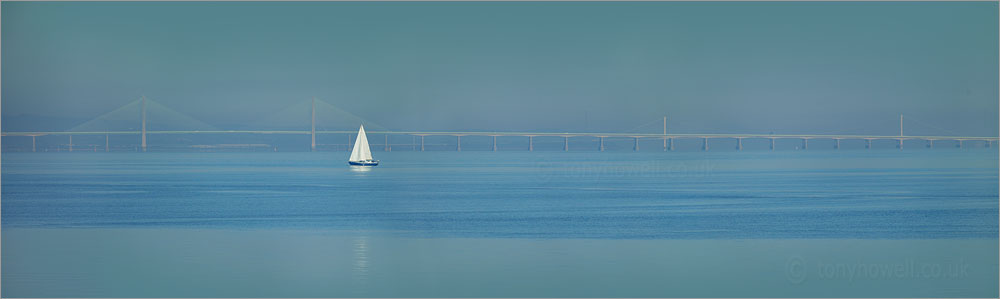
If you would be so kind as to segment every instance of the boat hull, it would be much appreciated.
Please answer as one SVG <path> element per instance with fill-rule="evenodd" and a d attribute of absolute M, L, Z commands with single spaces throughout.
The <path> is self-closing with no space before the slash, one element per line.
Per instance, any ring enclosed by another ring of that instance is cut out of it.
<path fill-rule="evenodd" d="M 350 166 L 351 165 L 358 166 L 377 166 L 379 163 L 379 161 L 349 161 Z"/>

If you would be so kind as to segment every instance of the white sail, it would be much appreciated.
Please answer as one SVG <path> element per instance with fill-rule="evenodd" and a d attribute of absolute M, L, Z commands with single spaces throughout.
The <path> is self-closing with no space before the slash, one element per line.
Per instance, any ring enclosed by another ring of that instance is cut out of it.
<path fill-rule="evenodd" d="M 362 124 L 359 130 L 357 138 L 349 160 L 350 161 L 358 162 L 359 161 L 369 161 L 373 159 L 364 129 Z"/>

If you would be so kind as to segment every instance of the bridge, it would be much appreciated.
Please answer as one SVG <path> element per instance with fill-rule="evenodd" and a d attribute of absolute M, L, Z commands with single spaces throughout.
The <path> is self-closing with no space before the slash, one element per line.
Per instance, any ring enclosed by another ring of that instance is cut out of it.
<path fill-rule="evenodd" d="M 675 139 L 701 139 L 703 152 L 710 149 L 710 140 L 723 139 L 735 140 L 736 150 L 743 150 L 743 139 L 761 139 L 770 141 L 770 150 L 775 150 L 775 141 L 781 139 L 795 139 L 801 141 L 801 149 L 808 149 L 810 140 L 824 139 L 834 141 L 834 148 L 839 149 L 842 140 L 864 140 L 866 148 L 872 148 L 872 140 L 890 140 L 895 142 L 897 148 L 902 149 L 904 140 L 919 140 L 926 141 L 926 147 L 934 148 L 934 141 L 954 141 L 959 149 L 968 141 L 981 141 L 987 148 L 992 147 L 994 142 L 1000 142 L 1000 136 L 953 136 L 903 135 L 903 116 L 900 114 L 899 135 L 827 134 L 729 134 L 667 133 L 667 117 L 662 118 L 663 129 L 661 133 L 570 132 L 496 132 L 474 131 L 409 131 L 375 130 L 366 132 L 372 134 L 380 134 L 385 136 L 384 150 L 390 151 L 392 145 L 388 141 L 388 135 L 396 135 L 420 137 L 419 150 L 425 151 L 424 138 L 428 136 L 448 136 L 457 138 L 455 150 L 462 151 L 462 136 L 484 136 L 493 138 L 492 150 L 497 151 L 497 137 L 526 137 L 528 151 L 534 151 L 534 137 L 563 137 L 563 151 L 570 151 L 569 140 L 575 137 L 587 137 L 599 139 L 598 150 L 605 151 L 605 138 L 628 138 L 633 140 L 632 151 L 639 151 L 639 139 L 649 139 L 662 140 L 662 151 L 673 151 Z M 26 132 L 2 132 L 2 137 L 19 136 L 32 138 L 32 151 L 36 151 L 35 138 L 41 136 L 69 136 L 69 151 L 73 150 L 72 135 L 105 135 L 104 151 L 110 151 L 109 141 L 111 135 L 139 135 L 141 140 L 141 151 L 148 150 L 147 135 L 174 134 L 269 134 L 292 135 L 311 135 L 310 149 L 316 151 L 316 136 L 322 134 L 343 134 L 347 136 L 346 146 L 351 146 L 351 136 L 357 131 L 329 130 L 316 130 L 316 98 L 311 101 L 311 130 L 147 130 L 146 104 L 148 100 L 144 97 L 140 98 L 141 111 L 139 121 L 141 130 L 93 131 L 48 131 Z M 416 149 L 416 143 L 411 145 Z"/>

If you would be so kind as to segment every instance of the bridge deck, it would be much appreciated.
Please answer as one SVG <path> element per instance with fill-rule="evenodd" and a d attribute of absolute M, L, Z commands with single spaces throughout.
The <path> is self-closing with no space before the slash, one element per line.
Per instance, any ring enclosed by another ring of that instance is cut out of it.
<path fill-rule="evenodd" d="M 534 137 L 543 136 L 566 137 L 611 137 L 634 138 L 653 138 L 657 139 L 670 138 L 747 138 L 778 139 L 874 139 L 909 140 L 913 139 L 926 140 L 978 140 L 999 141 L 1000 137 L 994 136 L 959 136 L 883 135 L 833 134 L 713 134 L 706 133 L 672 134 L 612 133 L 591 132 L 587 133 L 577 132 L 457 132 L 411 131 L 369 131 L 368 134 L 385 134 L 423 136 L 509 136 Z M 215 131 L 147 131 L 146 134 L 289 134 L 308 135 L 312 132 L 308 130 L 217 130 Z M 57 135 L 106 135 L 141 134 L 141 131 L 69 132 L 1 132 L 1 136 L 34 136 Z M 357 131 L 316 131 L 316 134 L 353 134 Z"/>

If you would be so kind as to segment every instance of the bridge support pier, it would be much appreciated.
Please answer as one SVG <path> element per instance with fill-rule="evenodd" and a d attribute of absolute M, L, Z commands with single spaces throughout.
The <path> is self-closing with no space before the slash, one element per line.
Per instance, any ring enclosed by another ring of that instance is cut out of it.
<path fill-rule="evenodd" d="M 564 136 L 564 151 L 568 152 L 569 148 L 568 147 L 568 138 L 569 138 L 568 136 Z"/>
<path fill-rule="evenodd" d="M 870 139 L 865 139 L 866 145 L 865 143 L 865 148 L 867 149 L 871 149 L 872 147 L 872 140 Z"/>
<path fill-rule="evenodd" d="M 804 138 L 802 139 L 803 149 L 803 150 L 807 150 L 808 148 L 808 139 Z"/>
<path fill-rule="evenodd" d="M 497 141 L 497 136 L 492 136 L 493 141 L 492 142 L 492 151 L 496 152 L 497 150 L 497 144 L 496 139 Z"/>
<path fill-rule="evenodd" d="M 352 151 L 353 145 L 352 141 L 351 134 L 347 134 L 347 143 L 346 148 L 348 152 Z"/>
<path fill-rule="evenodd" d="M 665 136 L 663 139 L 663 150 L 664 152 L 668 151 L 668 148 L 667 139 Z"/>
<path fill-rule="evenodd" d="M 738 151 L 742 151 L 743 148 L 742 143 L 742 138 L 737 138 L 737 149 Z"/>
<path fill-rule="evenodd" d="M 709 148 L 708 138 L 703 138 L 703 151 L 707 151 Z"/>
<path fill-rule="evenodd" d="M 835 142 L 834 149 L 840 149 L 840 141 L 842 140 L 838 139 L 835 139 Z"/>
<path fill-rule="evenodd" d="M 105 151 L 108 152 L 109 152 L 109 134 L 106 134 L 106 138 Z"/>
<path fill-rule="evenodd" d="M 529 151 L 533 151 L 533 136 L 528 136 L 529 150 Z"/>
<path fill-rule="evenodd" d="M 986 140 L 986 148 L 991 148 L 992 144 L 992 141 L 988 140 Z"/>
<path fill-rule="evenodd" d="M 599 151 L 600 150 L 602 153 L 605 149 L 604 144 L 604 137 L 599 137 L 600 143 Z"/>
<path fill-rule="evenodd" d="M 461 152 L 461 136 L 457 136 L 457 151 Z"/>
<path fill-rule="evenodd" d="M 673 138 L 668 138 L 668 150 L 673 152 L 674 148 Z"/>
<path fill-rule="evenodd" d="M 388 152 L 391 151 L 391 148 L 388 141 L 388 134 L 385 134 L 384 137 L 385 142 L 384 151 Z"/>
<path fill-rule="evenodd" d="M 963 140 L 958 140 L 958 144 L 957 147 L 959 148 L 963 148 Z"/>
<path fill-rule="evenodd" d="M 422 153 L 425 149 L 424 144 L 424 137 L 426 136 L 419 136 L 421 137 L 420 150 Z"/>
<path fill-rule="evenodd" d="M 32 138 L 32 152 L 36 152 L 36 136 L 31 136 Z"/>
<path fill-rule="evenodd" d="M 634 138 L 634 142 L 633 151 L 636 152 L 639 150 L 639 138 L 635 137 L 637 138 Z"/>
<path fill-rule="evenodd" d="M 769 138 L 770 140 L 770 149 L 771 151 L 775 150 L 775 138 Z"/>
<path fill-rule="evenodd" d="M 897 148 L 901 150 L 903 149 L 903 139 L 898 139 L 897 142 Z"/>
<path fill-rule="evenodd" d="M 69 152 L 72 152 L 73 150 L 73 146 L 72 135 L 69 135 L 69 149 L 68 147 Z M 144 152 L 145 150 L 145 146 L 143 146 L 144 148 Z"/>
<path fill-rule="evenodd" d="M 926 147 L 932 149 L 933 149 L 933 146 L 934 140 L 929 140 L 931 139 L 927 140 L 927 143 Z"/>

